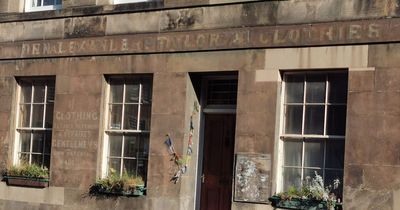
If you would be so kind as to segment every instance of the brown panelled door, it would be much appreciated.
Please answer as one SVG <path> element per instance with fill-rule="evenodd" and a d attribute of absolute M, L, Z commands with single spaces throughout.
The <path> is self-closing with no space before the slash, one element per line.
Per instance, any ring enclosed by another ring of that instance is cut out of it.
<path fill-rule="evenodd" d="M 231 208 L 232 185 L 233 169 L 234 146 L 235 132 L 235 114 L 205 114 L 204 147 L 204 152 L 203 171 L 201 193 L 201 210 L 230 210 Z"/>

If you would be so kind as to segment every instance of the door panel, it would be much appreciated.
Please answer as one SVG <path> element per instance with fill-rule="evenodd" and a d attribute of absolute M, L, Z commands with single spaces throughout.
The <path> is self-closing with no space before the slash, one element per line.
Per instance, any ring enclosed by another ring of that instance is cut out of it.
<path fill-rule="evenodd" d="M 201 210 L 230 210 L 231 205 L 232 185 L 234 148 L 235 126 L 235 115 L 231 114 L 210 114 L 205 116 L 204 143 L 204 152 L 203 150 L 204 158 L 203 165 L 204 183 L 202 183 L 201 204 Z"/>

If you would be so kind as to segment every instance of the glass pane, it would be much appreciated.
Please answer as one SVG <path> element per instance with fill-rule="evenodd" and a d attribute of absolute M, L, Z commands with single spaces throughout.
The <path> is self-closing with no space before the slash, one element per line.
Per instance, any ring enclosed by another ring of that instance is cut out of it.
<path fill-rule="evenodd" d="M 53 104 L 50 104 L 46 105 L 46 115 L 45 124 L 45 128 L 52 128 L 53 116 L 53 111 L 54 107 L 53 109 L 54 105 Z"/>
<path fill-rule="evenodd" d="M 110 94 L 110 103 L 122 103 L 123 101 L 123 84 L 111 84 L 110 89 L 111 89 Z"/>
<path fill-rule="evenodd" d="M 148 158 L 149 150 L 149 138 L 148 134 L 144 134 L 140 136 L 140 139 L 139 144 L 140 142 L 139 151 L 139 158 L 147 159 Z"/>
<path fill-rule="evenodd" d="M 46 132 L 45 145 L 45 154 L 50 154 L 51 150 L 52 135 L 51 130 L 50 132 Z"/>
<path fill-rule="evenodd" d="M 284 143 L 284 165 L 287 166 L 301 166 L 302 162 L 302 141 L 300 140 L 285 140 Z"/>
<path fill-rule="evenodd" d="M 327 141 L 326 152 L 326 168 L 330 168 L 343 169 L 344 165 L 344 151 L 345 145 L 344 140 L 336 139 L 330 139 Z"/>
<path fill-rule="evenodd" d="M 122 105 L 110 105 L 110 115 L 109 119 L 110 119 L 109 129 L 121 129 L 122 115 Z"/>
<path fill-rule="evenodd" d="M 44 155 L 44 161 L 43 166 L 49 169 L 50 167 L 50 155 Z"/>
<path fill-rule="evenodd" d="M 124 122 L 124 129 L 128 129 L 137 130 L 137 118 L 138 112 L 137 114 L 138 109 L 138 105 L 125 105 Z"/>
<path fill-rule="evenodd" d="M 62 0 L 56 0 L 56 5 L 61 5 L 62 4 Z"/>
<path fill-rule="evenodd" d="M 302 125 L 303 105 L 288 105 L 286 106 L 285 133 L 288 134 L 301 134 L 302 126 Z"/>
<path fill-rule="evenodd" d="M 207 86 L 207 105 L 215 105 L 232 104 L 236 104 L 237 102 L 237 81 L 236 79 L 228 80 L 223 80 L 218 79 L 214 80 L 209 80 Z"/>
<path fill-rule="evenodd" d="M 34 103 L 44 103 L 45 97 L 45 87 L 44 85 L 40 85 L 40 86 L 35 85 L 34 88 Z"/>
<path fill-rule="evenodd" d="M 339 170 L 325 170 L 325 186 L 332 186 L 332 188 L 331 192 L 333 192 L 338 198 L 342 198 L 343 191 L 343 171 Z M 334 181 L 336 178 L 340 182 L 337 189 L 334 189 Z M 342 200 L 344 199 L 340 199 Z"/>
<path fill-rule="evenodd" d="M 33 133 L 32 150 L 33 153 L 43 153 L 44 134 L 42 133 Z"/>
<path fill-rule="evenodd" d="M 327 134 L 330 135 L 340 135 L 344 136 L 345 135 L 346 121 L 346 106 L 334 105 L 329 105 L 328 108 L 327 128 Z"/>
<path fill-rule="evenodd" d="M 20 126 L 23 127 L 30 127 L 30 117 L 31 105 L 20 105 L 20 114 L 19 112 L 20 118 Z"/>
<path fill-rule="evenodd" d="M 139 141 L 137 137 L 138 136 L 125 136 L 124 155 L 124 157 L 137 157 L 138 150 L 139 146 Z"/>
<path fill-rule="evenodd" d="M 50 5 L 54 5 L 54 0 L 43 0 L 43 5 L 46 6 Z"/>
<path fill-rule="evenodd" d="M 323 135 L 324 127 L 324 115 L 325 109 L 324 111 L 324 106 L 320 105 L 308 105 L 307 107 L 306 105 L 305 118 L 305 128 L 304 133 L 307 134 L 316 134 Z"/>
<path fill-rule="evenodd" d="M 123 166 L 123 171 L 124 173 L 128 173 L 130 175 L 136 175 L 136 164 L 137 166 L 136 160 L 128 159 L 124 159 Z"/>
<path fill-rule="evenodd" d="M 140 87 L 139 84 L 135 83 L 137 84 L 127 84 L 126 87 L 126 95 L 125 102 L 128 103 L 139 103 L 139 91 Z"/>
<path fill-rule="evenodd" d="M 20 163 L 29 163 L 29 159 L 30 155 L 25 153 L 20 153 L 19 156 Z"/>
<path fill-rule="evenodd" d="M 151 89 L 151 85 L 150 81 L 147 81 L 142 84 L 142 99 L 141 103 L 148 104 L 152 103 L 151 102 L 152 94 Z"/>
<path fill-rule="evenodd" d="M 305 141 L 305 147 L 304 162 L 304 166 L 307 167 L 321 167 L 322 169 L 323 163 L 324 143 L 323 141 L 319 140 L 309 140 Z"/>
<path fill-rule="evenodd" d="M 331 103 L 346 103 L 347 101 L 347 96 L 348 82 L 347 73 L 342 73 L 344 74 L 331 74 L 328 76 L 329 84 L 329 100 L 327 100 Z"/>
<path fill-rule="evenodd" d="M 43 121 L 44 105 L 33 104 L 35 105 L 33 105 L 32 122 L 32 127 L 38 127 L 42 128 L 43 126 Z"/>
<path fill-rule="evenodd" d="M 109 172 L 114 171 L 118 174 L 120 174 L 121 166 L 121 159 L 117 158 L 110 158 L 109 161 Z"/>
<path fill-rule="evenodd" d="M 325 85 L 326 80 L 326 76 L 324 75 L 307 75 L 306 86 L 306 102 L 309 103 L 324 103 L 325 101 L 326 83 Z"/>
<path fill-rule="evenodd" d="M 54 103 L 55 89 L 55 87 L 51 85 L 50 84 L 47 88 L 47 103 Z"/>
<path fill-rule="evenodd" d="M 286 78 L 285 88 L 286 90 L 286 103 L 303 103 L 304 91 L 304 76 L 302 75 L 287 75 Z"/>
<path fill-rule="evenodd" d="M 109 156 L 120 157 L 122 156 L 121 151 L 122 153 L 122 136 L 114 135 L 110 135 L 109 138 L 109 147 L 110 151 L 109 152 Z"/>
<path fill-rule="evenodd" d="M 300 188 L 301 184 L 301 169 L 289 168 L 284 168 L 284 190 L 285 192 L 288 188 L 294 186 L 292 187 Z"/>
<path fill-rule="evenodd" d="M 43 160 L 43 156 L 40 154 L 32 154 L 32 157 L 31 164 L 35 164 L 41 166 L 42 166 Z"/>
<path fill-rule="evenodd" d="M 150 126 L 151 110 L 151 105 L 141 105 L 141 109 L 140 124 L 140 130 L 150 130 Z"/>
<path fill-rule="evenodd" d="M 32 99 L 31 100 L 32 92 L 32 86 L 29 84 L 22 84 L 21 87 L 21 100 L 20 98 L 21 103 L 30 103 Z"/>
<path fill-rule="evenodd" d="M 315 178 L 315 174 L 316 172 L 319 176 L 323 177 L 322 171 L 318 169 L 304 169 L 304 179 L 305 181 L 314 179 Z"/>
<path fill-rule="evenodd" d="M 145 178 L 147 174 L 147 167 L 148 163 L 147 165 L 148 161 L 147 160 L 139 159 L 137 162 L 137 175 L 139 176 L 143 176 L 141 177 Z"/>
<path fill-rule="evenodd" d="M 20 133 L 21 145 L 21 150 L 19 151 L 24 152 L 30 152 L 30 140 L 31 134 L 27 132 L 22 132 Z"/>

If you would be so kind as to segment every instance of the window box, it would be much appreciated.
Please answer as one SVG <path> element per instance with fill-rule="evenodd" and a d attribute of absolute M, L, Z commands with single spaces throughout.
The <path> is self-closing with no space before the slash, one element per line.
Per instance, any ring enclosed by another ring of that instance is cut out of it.
<path fill-rule="evenodd" d="M 28 176 L 6 176 L 4 177 L 8 186 L 14 186 L 31 187 L 36 188 L 44 188 L 49 186 L 49 179 L 47 178 L 28 177 L 26 177 Z"/>
<path fill-rule="evenodd" d="M 136 187 L 129 189 L 131 190 L 123 191 L 116 191 L 110 190 L 98 183 L 95 183 L 90 189 L 89 195 L 90 194 L 96 196 L 102 196 L 100 195 L 109 196 L 120 196 L 133 197 L 144 196 L 146 192 L 146 189 L 144 185 L 134 186 Z"/>
<path fill-rule="evenodd" d="M 269 198 L 269 201 L 271 201 L 271 205 L 275 208 L 285 209 L 300 210 L 328 210 L 326 201 L 322 201 L 313 199 L 302 199 L 298 198 L 284 199 L 278 196 L 273 196 Z M 342 209 L 342 204 L 336 203 L 335 206 L 330 209 L 329 210 L 340 210 Z"/>

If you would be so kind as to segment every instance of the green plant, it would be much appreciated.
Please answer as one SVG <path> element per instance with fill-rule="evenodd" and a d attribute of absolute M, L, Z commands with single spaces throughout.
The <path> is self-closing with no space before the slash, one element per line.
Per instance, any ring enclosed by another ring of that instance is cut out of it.
<path fill-rule="evenodd" d="M 297 188 L 293 186 L 289 187 L 287 191 L 277 194 L 282 200 L 301 199 L 307 199 L 319 201 L 323 201 L 327 203 L 328 208 L 336 206 L 337 200 L 337 196 L 331 191 L 338 188 L 340 182 L 337 178 L 333 181 L 333 185 L 325 186 L 322 178 L 316 171 L 314 178 L 307 177 L 304 181 L 301 188 Z"/>
<path fill-rule="evenodd" d="M 49 178 L 49 172 L 47 168 L 46 167 L 42 167 L 38 165 L 34 164 L 30 164 L 23 162 L 19 165 L 15 166 L 11 166 L 7 169 L 6 174 L 8 176 L 22 176 L 36 178 L 45 178 L 45 179 Z"/>
<path fill-rule="evenodd" d="M 142 177 L 140 176 L 132 176 L 125 172 L 120 176 L 115 170 L 111 169 L 108 176 L 102 179 L 99 179 L 96 183 L 91 186 L 89 190 L 89 194 L 95 195 L 97 194 L 101 194 L 102 192 L 115 193 L 129 194 L 134 192 L 138 187 L 143 187 L 144 185 L 144 181 Z"/>

